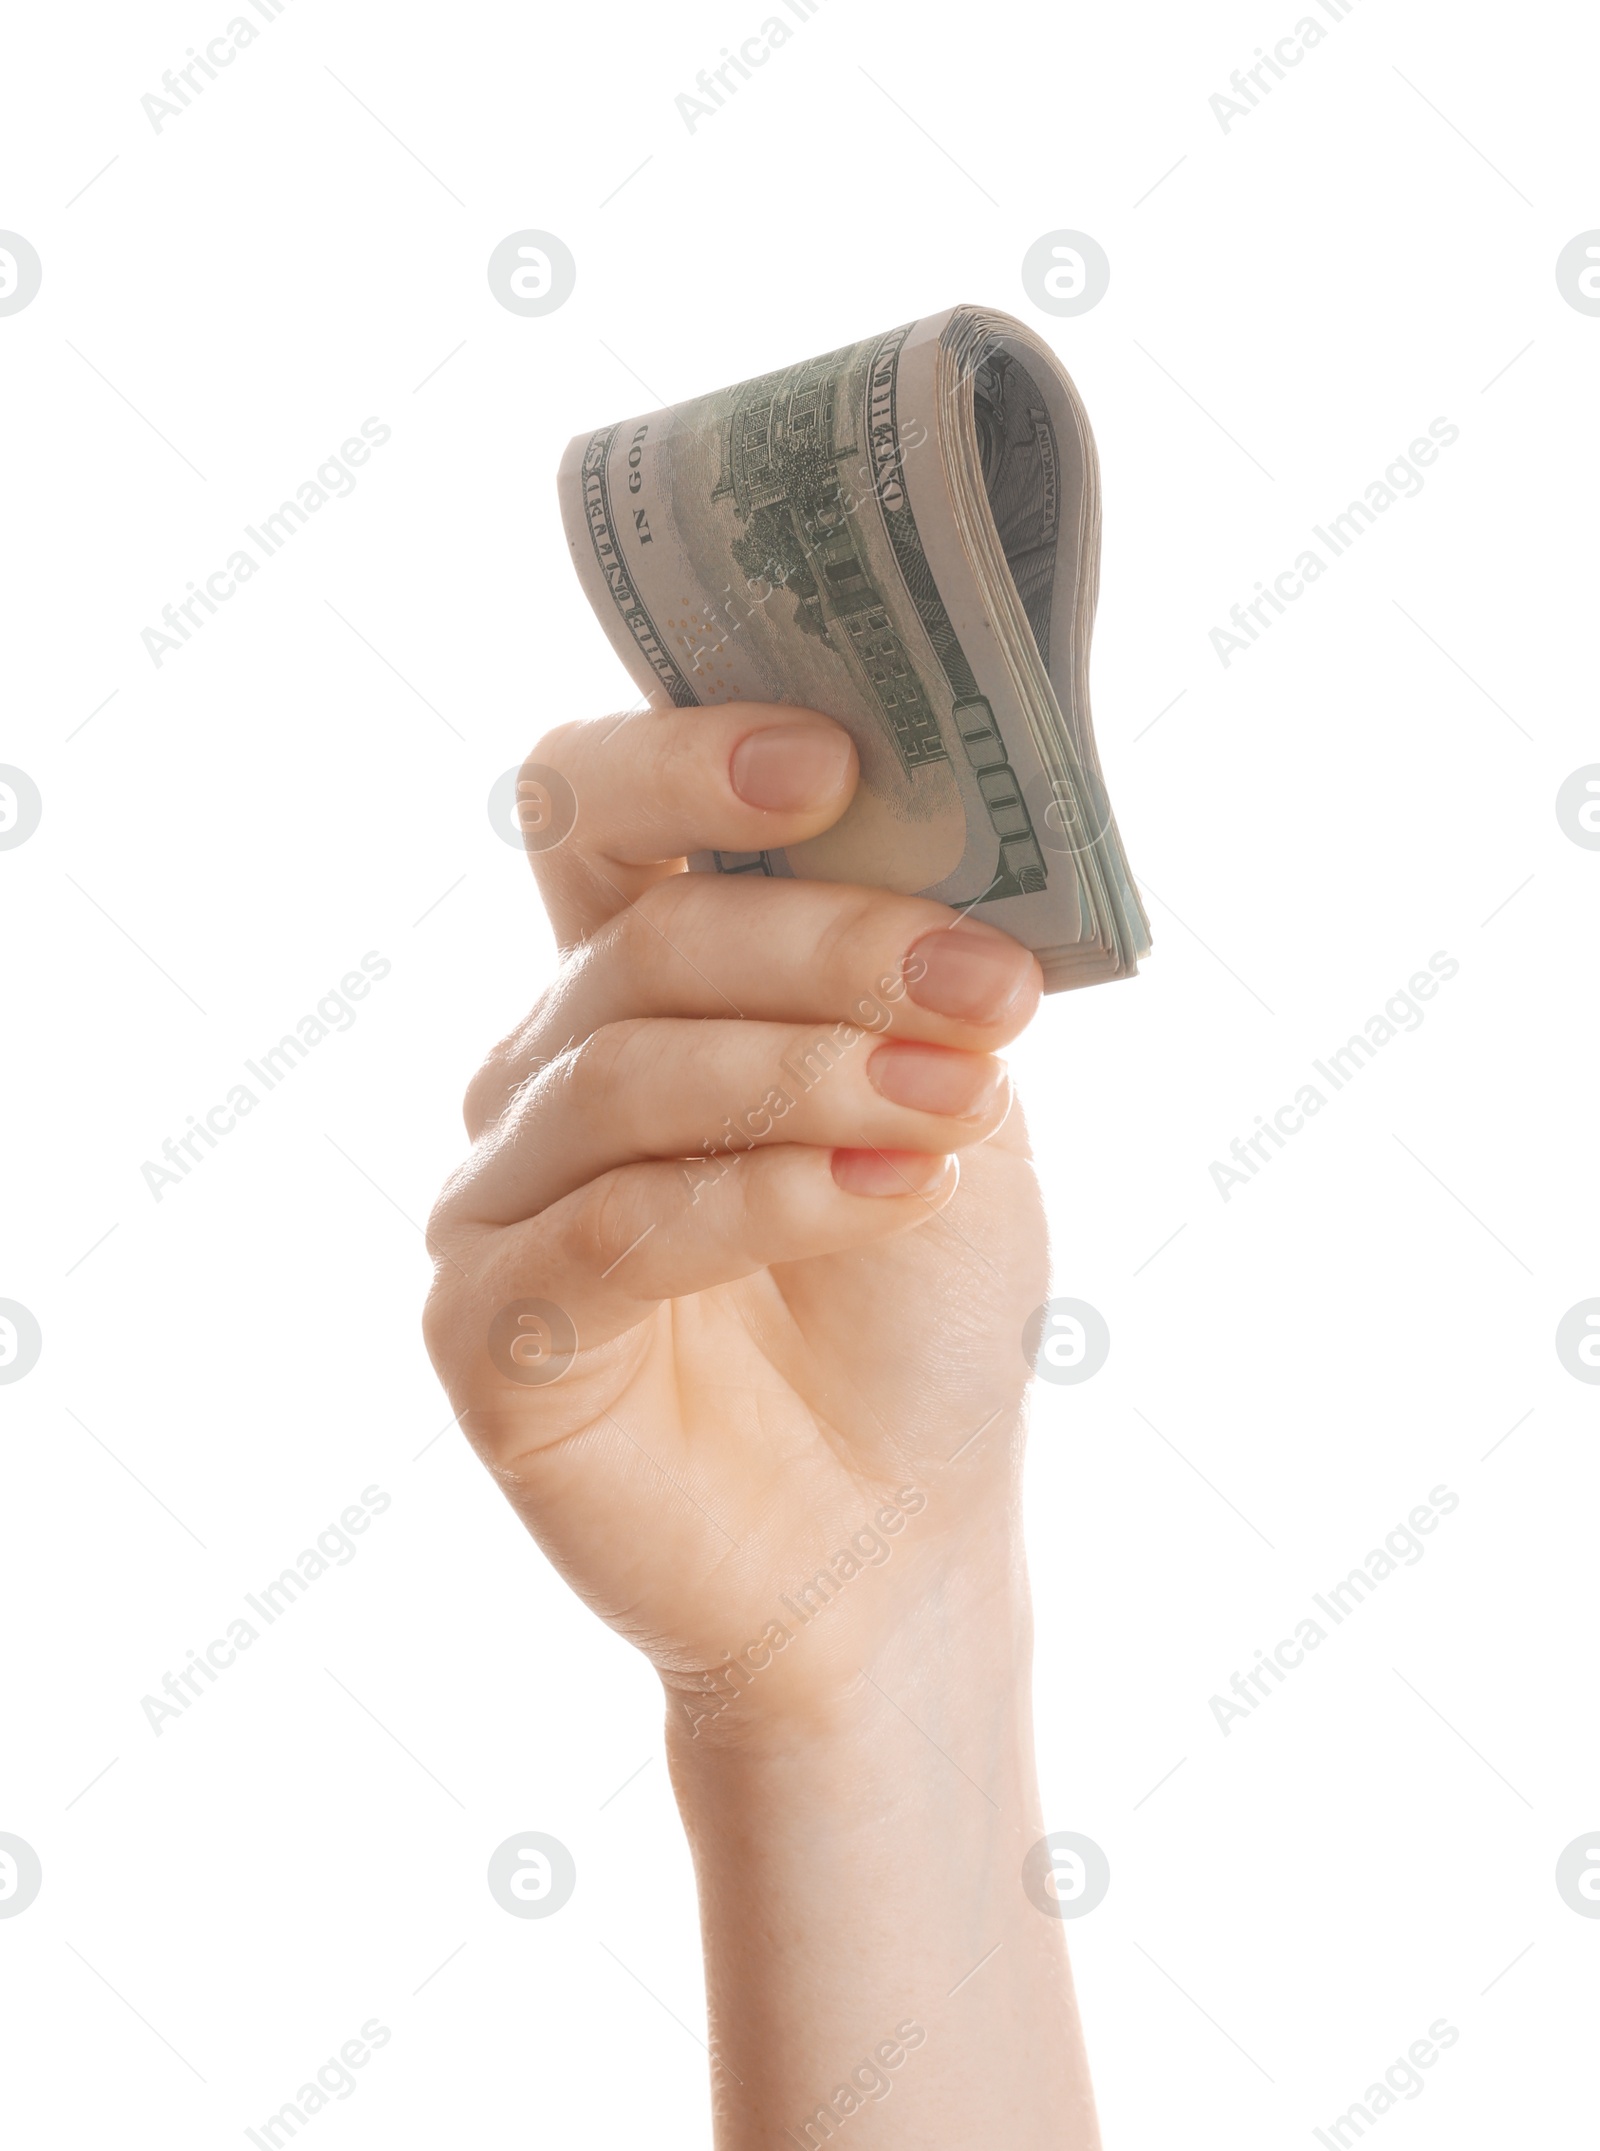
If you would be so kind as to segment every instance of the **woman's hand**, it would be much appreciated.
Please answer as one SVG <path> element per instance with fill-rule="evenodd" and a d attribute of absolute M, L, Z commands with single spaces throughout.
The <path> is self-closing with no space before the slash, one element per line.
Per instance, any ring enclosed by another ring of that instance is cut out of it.
<path fill-rule="evenodd" d="M 465 1110 L 473 1148 L 434 1209 L 427 1344 L 466 1433 L 546 1552 L 584 1599 L 658 1667 L 669 1696 L 669 1756 L 700 1870 L 722 2144 L 744 2146 L 853 2109 L 879 2108 L 873 2143 L 964 2144 L 962 2114 L 1012 2146 L 1095 2143 L 1058 1926 L 1025 1899 L 1021 1863 L 1039 1834 L 1028 1719 L 1029 1631 L 1017 1512 L 1025 1323 L 1047 1292 L 1043 1216 L 1005 1066 L 995 1057 L 1033 1015 L 1043 984 L 1035 958 L 1008 937 L 935 903 L 856 886 L 685 871 L 689 852 L 755 853 L 818 835 L 847 808 L 858 774 L 849 735 L 826 718 L 797 708 L 736 704 L 560 727 L 522 772 L 540 827 L 529 848 L 564 957 L 556 980 L 472 1080 Z M 904 2053 L 882 2092 L 832 2082 L 885 2044 Z M 1031 2091 L 988 2092 L 1018 2039 L 1031 2042 Z M 1000 1954 L 952 2001 L 946 1992 L 995 1935 Z M 850 1971 L 818 1979 L 842 1932 Z M 930 2042 L 914 2063 L 907 2021 Z"/>
<path fill-rule="evenodd" d="M 857 767 L 849 736 L 826 719 L 784 707 L 732 706 L 563 727 L 540 744 L 529 768 L 564 776 L 577 807 L 571 835 L 532 859 L 565 956 L 559 977 L 473 1079 L 466 1108 L 474 1149 L 435 1209 L 429 1239 L 438 1259 L 427 1341 L 464 1428 L 545 1549 L 586 1601 L 648 1654 L 669 1685 L 681 1730 L 738 1740 L 769 1717 L 842 1708 L 889 1628 L 1009 1499 L 1026 1316 L 1046 1295 L 1041 1213 L 1005 1066 L 994 1056 L 1032 1016 L 1042 985 L 1035 959 L 1012 940 L 930 902 L 837 884 L 684 872 L 686 851 L 752 852 L 817 834 L 849 804 Z M 784 1605 L 826 1573 L 840 1601 L 811 1635 Z M 834 1574 L 835 1557 L 859 1541 L 851 1577 Z"/>

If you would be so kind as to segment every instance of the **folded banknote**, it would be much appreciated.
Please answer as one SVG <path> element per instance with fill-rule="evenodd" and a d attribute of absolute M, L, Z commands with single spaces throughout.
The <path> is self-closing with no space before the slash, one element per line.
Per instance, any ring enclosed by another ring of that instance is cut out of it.
<path fill-rule="evenodd" d="M 1098 577 L 1100 527 L 1097 454 L 1080 396 L 1052 351 L 1026 325 L 986 308 L 959 306 L 814 358 L 572 439 L 557 477 L 564 524 L 581 583 L 607 635 L 651 706 L 689 708 L 745 699 L 812 707 L 844 724 L 858 745 L 862 782 L 845 816 L 823 835 L 785 849 L 697 856 L 700 870 L 858 882 L 931 897 L 1000 927 L 1037 952 L 1050 990 L 1130 975 L 1149 948 L 1148 925 L 1110 808 L 1089 719 L 1088 654 Z"/>

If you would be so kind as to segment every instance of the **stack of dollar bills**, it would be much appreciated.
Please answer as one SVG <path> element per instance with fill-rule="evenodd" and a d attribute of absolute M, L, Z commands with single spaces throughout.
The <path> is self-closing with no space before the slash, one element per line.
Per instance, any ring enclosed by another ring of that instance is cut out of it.
<path fill-rule="evenodd" d="M 821 836 L 781 850 L 699 855 L 690 865 L 706 871 L 847 881 L 929 896 L 999 927 L 1037 952 L 1050 990 L 1131 975 L 1149 948 L 1149 928 L 1110 808 L 1090 723 L 1088 665 L 1100 546 L 1098 460 L 1083 403 L 1059 360 L 1025 324 L 985 308 L 959 306 L 797 364 L 573 438 L 557 477 L 564 524 L 582 585 L 610 640 L 652 707 L 692 708 L 743 699 L 811 707 L 844 724 L 859 748 L 861 784 L 845 816 Z"/>

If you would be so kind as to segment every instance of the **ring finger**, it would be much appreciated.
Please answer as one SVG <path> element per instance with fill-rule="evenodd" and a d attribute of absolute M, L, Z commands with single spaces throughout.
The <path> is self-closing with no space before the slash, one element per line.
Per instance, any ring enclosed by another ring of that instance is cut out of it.
<path fill-rule="evenodd" d="M 533 1076 L 480 1144 L 447 1208 L 478 1221 L 504 1225 L 530 1217 L 609 1170 L 644 1159 L 712 1159 L 773 1143 L 946 1154 L 983 1141 L 1001 1126 L 1011 1105 L 1008 1072 L 997 1058 L 915 1041 L 878 1039 L 848 1023 L 810 1025 L 668 1019 L 610 1024 Z"/>

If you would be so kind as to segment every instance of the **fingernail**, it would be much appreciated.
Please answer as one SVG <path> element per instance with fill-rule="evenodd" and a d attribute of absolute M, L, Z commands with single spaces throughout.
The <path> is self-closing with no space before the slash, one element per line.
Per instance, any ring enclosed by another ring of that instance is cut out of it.
<path fill-rule="evenodd" d="M 945 1178 L 950 1159 L 917 1152 L 838 1148 L 832 1154 L 832 1171 L 836 1184 L 845 1192 L 866 1196 L 924 1195 L 938 1187 Z"/>
<path fill-rule="evenodd" d="M 1008 936 L 981 924 L 964 922 L 951 928 L 935 930 L 919 939 L 908 952 L 902 968 L 910 998 L 928 1011 L 978 1024 L 993 1024 L 1008 1016 L 1027 994 L 1037 990 L 1038 970 L 1032 954 Z"/>
<path fill-rule="evenodd" d="M 890 1043 L 877 1047 L 867 1062 L 867 1073 L 876 1091 L 891 1102 L 928 1113 L 961 1118 L 978 1118 L 991 1108 L 1008 1080 L 1006 1068 L 990 1058 L 917 1043 Z"/>
<path fill-rule="evenodd" d="M 841 728 L 813 723 L 782 723 L 746 735 L 730 758 L 730 781 L 735 794 L 747 804 L 769 811 L 796 813 L 825 805 L 844 788 L 853 755 L 852 740 Z"/>

